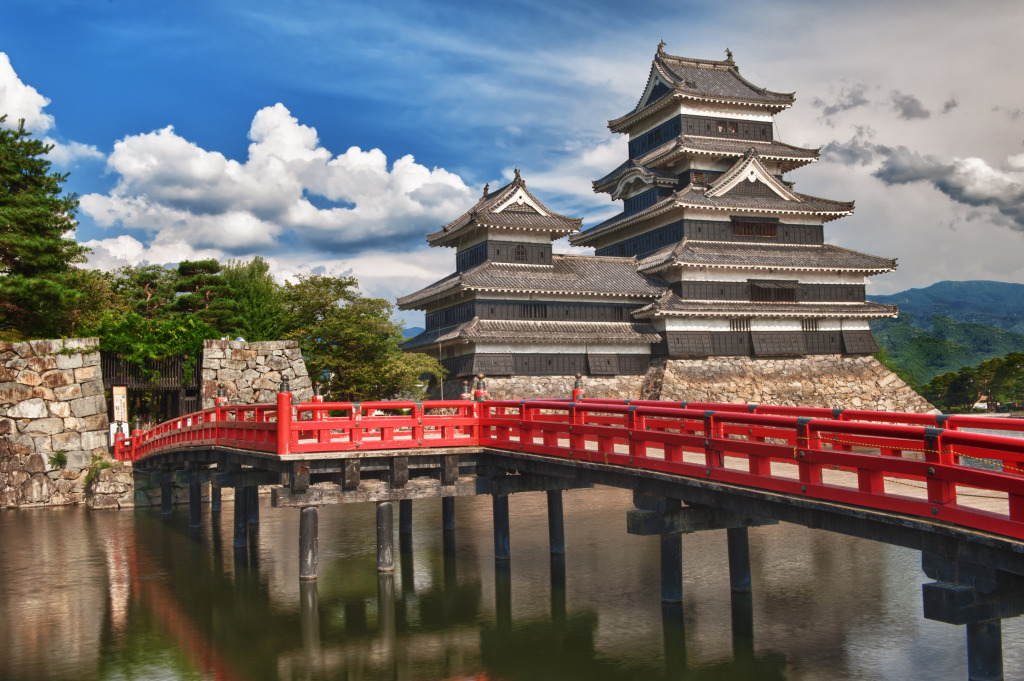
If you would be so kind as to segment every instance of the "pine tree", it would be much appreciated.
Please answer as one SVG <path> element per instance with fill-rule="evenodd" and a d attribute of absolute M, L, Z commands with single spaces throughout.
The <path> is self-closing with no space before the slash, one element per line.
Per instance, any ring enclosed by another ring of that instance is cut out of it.
<path fill-rule="evenodd" d="M 178 268 L 179 279 L 175 290 L 182 294 L 175 299 L 174 306 L 178 311 L 194 315 L 200 320 L 215 328 L 221 333 L 232 335 L 245 332 L 244 321 L 238 314 L 231 286 L 220 274 L 221 265 L 214 259 L 197 261 L 181 261 Z"/>
<path fill-rule="evenodd" d="M 49 171 L 51 164 L 45 157 L 53 147 L 33 137 L 20 120 L 17 129 L 0 129 L 0 333 L 13 337 L 53 336 L 64 331 L 64 311 L 74 307 L 82 294 L 67 277 L 74 263 L 84 262 L 87 249 L 68 236 L 76 229 L 77 195 L 63 193 L 63 185 L 68 175 Z M 1 124 L 7 116 L 0 116 Z"/>

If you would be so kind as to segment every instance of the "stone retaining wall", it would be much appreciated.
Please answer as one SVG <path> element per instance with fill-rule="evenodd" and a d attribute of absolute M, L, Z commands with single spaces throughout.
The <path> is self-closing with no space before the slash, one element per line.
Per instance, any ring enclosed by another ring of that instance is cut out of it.
<path fill-rule="evenodd" d="M 274 341 L 256 342 L 209 340 L 204 342 L 202 374 L 202 409 L 214 407 L 219 387 L 223 386 L 230 403 L 246 404 L 275 402 L 283 378 L 288 378 L 292 394 L 302 401 L 309 401 L 313 395 L 312 386 L 297 341 Z"/>
<path fill-rule="evenodd" d="M 936 409 L 872 356 L 818 355 L 791 359 L 759 359 L 747 357 L 718 357 L 711 359 L 655 359 L 645 376 L 583 377 L 586 396 L 594 398 L 647 399 L 788 405 L 892 411 L 927 412 Z M 486 382 L 489 399 L 522 399 L 546 397 L 570 397 L 575 380 L 574 376 L 515 376 L 511 377 L 487 377 Z M 462 381 L 447 381 L 445 385 L 445 398 L 457 399 L 462 390 Z"/>
<path fill-rule="evenodd" d="M 0 495 L 0 507 L 75 504 L 84 500 L 86 475 L 94 456 L 107 457 L 108 418 L 96 338 L 74 338 L 65 340 L 40 340 L 18 343 L 0 342 Z"/>

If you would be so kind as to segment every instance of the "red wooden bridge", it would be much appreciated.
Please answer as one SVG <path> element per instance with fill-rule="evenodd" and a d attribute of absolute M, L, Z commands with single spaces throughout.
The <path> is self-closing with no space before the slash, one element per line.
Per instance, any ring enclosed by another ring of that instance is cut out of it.
<path fill-rule="evenodd" d="M 783 520 L 922 550 L 924 572 L 936 582 L 924 585 L 925 617 L 967 626 L 970 678 L 1001 678 L 1001 619 L 1024 613 L 1024 437 L 1006 437 L 993 431 L 1024 431 L 1022 419 L 715 403 L 578 399 L 331 403 L 316 401 L 294 405 L 291 393 L 281 392 L 276 404 L 219 406 L 178 418 L 117 441 L 115 458 L 163 472 L 165 513 L 170 511 L 170 471 L 186 468 L 192 491 L 193 523 L 199 523 L 199 482 L 213 479 L 219 501 L 219 487 L 236 487 L 236 546 L 245 542 L 245 504 L 259 485 L 274 484 L 273 505 L 300 507 L 300 560 L 303 578 L 316 577 L 316 505 L 367 500 L 378 503 L 378 568 L 393 568 L 391 502 L 400 501 L 403 527 L 413 498 L 442 497 L 445 529 L 454 529 L 454 497 L 467 494 L 493 494 L 496 560 L 509 558 L 507 494 L 518 491 L 547 490 L 553 553 L 564 552 L 560 490 L 600 483 L 632 488 L 638 510 L 630 513 L 628 531 L 662 536 L 662 598 L 667 601 L 681 600 L 681 534 L 706 529 L 728 529 L 731 587 L 738 592 L 751 589 L 746 527 Z"/>

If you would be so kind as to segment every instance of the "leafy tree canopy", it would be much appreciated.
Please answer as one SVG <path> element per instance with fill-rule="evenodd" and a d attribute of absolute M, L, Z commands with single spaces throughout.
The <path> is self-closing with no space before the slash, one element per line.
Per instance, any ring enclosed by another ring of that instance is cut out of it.
<path fill-rule="evenodd" d="M 288 327 L 288 310 L 285 304 L 285 289 L 276 282 L 270 272 L 270 265 L 262 258 L 258 256 L 248 263 L 233 260 L 228 262 L 221 271 L 221 276 L 230 287 L 233 293 L 237 314 L 244 320 L 245 336 L 248 341 L 265 341 L 281 339 Z"/>
<path fill-rule="evenodd" d="M 327 399 L 335 401 L 358 401 L 404 397 L 423 398 L 422 377 L 427 374 L 441 379 L 444 372 L 437 360 L 424 354 L 403 352 L 400 347 L 403 337 L 401 326 L 392 319 L 393 308 L 387 300 L 361 297 L 355 290 L 355 279 L 314 275 L 300 278 L 296 284 L 286 283 L 286 302 L 294 327 L 288 336 L 299 341 L 309 374 L 325 388 Z"/>
<path fill-rule="evenodd" d="M 68 236 L 76 227 L 77 195 L 62 193 L 67 174 L 50 172 L 50 161 L 45 158 L 52 147 L 33 137 L 25 128 L 23 119 L 16 129 L 0 129 L 0 331 L 12 337 L 35 337 L 64 333 L 64 311 L 79 303 L 82 295 L 68 276 L 75 263 L 84 262 L 87 249 Z M 7 116 L 0 116 L 1 123 Z"/>

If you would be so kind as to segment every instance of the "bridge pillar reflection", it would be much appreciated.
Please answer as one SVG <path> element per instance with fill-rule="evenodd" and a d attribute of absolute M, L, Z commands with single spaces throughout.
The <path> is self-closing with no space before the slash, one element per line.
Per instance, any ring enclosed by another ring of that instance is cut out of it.
<path fill-rule="evenodd" d="M 377 568 L 379 572 L 390 572 L 394 570 L 393 527 L 393 501 L 377 501 L 376 506 L 377 534 Z"/>
<path fill-rule="evenodd" d="M 161 484 L 161 513 L 164 515 L 168 515 L 172 513 L 173 493 L 173 484 L 170 478 L 170 474 L 163 476 Z"/>
<path fill-rule="evenodd" d="M 550 550 L 552 554 L 565 554 L 564 518 L 562 494 L 561 490 L 547 490 L 547 499 L 548 521 Z"/>
<path fill-rule="evenodd" d="M 242 489 L 247 496 L 247 522 L 251 525 L 258 525 L 260 521 L 259 500 L 259 488 L 256 486 L 248 486 Z"/>
<path fill-rule="evenodd" d="M 442 497 L 442 529 L 445 531 L 455 531 L 455 497 Z"/>
<path fill-rule="evenodd" d="M 233 547 L 238 548 L 243 548 L 247 546 L 248 540 L 248 496 L 245 492 L 245 488 L 240 487 L 236 487 L 235 492 L 233 521 L 234 531 Z"/>
<path fill-rule="evenodd" d="M 510 559 L 509 500 L 507 494 L 492 494 L 494 544 L 495 561 L 506 561 Z"/>
<path fill-rule="evenodd" d="M 318 575 L 318 508 L 314 506 L 300 508 L 299 548 L 300 568 L 300 580 L 316 580 Z"/>

